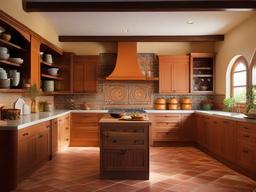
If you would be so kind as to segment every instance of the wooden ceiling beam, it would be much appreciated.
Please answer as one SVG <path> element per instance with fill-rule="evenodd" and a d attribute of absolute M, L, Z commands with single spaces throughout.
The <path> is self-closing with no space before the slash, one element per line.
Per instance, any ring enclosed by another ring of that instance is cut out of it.
<path fill-rule="evenodd" d="M 60 1 L 56 2 L 50 1 L 51 2 L 39 1 L 23 0 L 23 9 L 27 12 L 124 12 L 153 12 L 176 11 L 222 11 L 248 9 L 256 11 L 256 0 L 172 0 L 166 1 L 162 0 L 158 1 L 157 0 L 153 1 L 125 1 L 119 2 L 115 1 L 103 2 L 84 2 Z"/>
<path fill-rule="evenodd" d="M 120 41 L 127 42 L 208 42 L 223 41 L 224 39 L 224 35 L 205 35 L 199 36 L 201 35 L 197 36 L 59 36 L 59 41 L 62 42 L 116 42 Z"/>

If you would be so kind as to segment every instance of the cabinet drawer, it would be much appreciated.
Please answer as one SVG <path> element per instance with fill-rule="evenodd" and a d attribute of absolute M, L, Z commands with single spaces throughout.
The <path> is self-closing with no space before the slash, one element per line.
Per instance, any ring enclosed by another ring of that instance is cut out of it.
<path fill-rule="evenodd" d="M 75 123 L 96 123 L 98 124 L 99 117 L 98 114 L 85 114 L 73 113 L 72 116 L 72 124 Z"/>
<path fill-rule="evenodd" d="M 109 127 L 104 127 L 104 130 L 101 131 L 104 131 L 118 132 L 135 133 L 143 133 L 145 132 L 145 128 L 143 127 L 137 127 L 133 125 L 131 126 L 124 126 L 126 127 L 121 126 Z"/>
<path fill-rule="evenodd" d="M 153 132 L 153 140 L 156 141 L 177 141 L 179 140 L 179 136 L 178 132 Z"/>
<path fill-rule="evenodd" d="M 148 157 L 147 150 L 137 149 L 102 149 L 101 153 L 102 159 L 101 163 L 103 171 L 143 171 L 147 170 L 148 164 Z"/>
<path fill-rule="evenodd" d="M 156 122 L 152 123 L 153 130 L 156 129 L 173 130 L 171 129 L 175 130 L 179 129 L 181 126 L 180 122 L 173 122 L 167 121 L 163 121 L 161 122 Z"/>
<path fill-rule="evenodd" d="M 102 147 L 118 147 L 118 148 L 123 146 L 127 147 L 127 148 L 136 146 L 137 149 L 140 145 L 143 149 L 146 141 L 146 139 L 144 133 L 125 132 L 106 131 L 104 132 L 102 132 Z"/>
<path fill-rule="evenodd" d="M 255 147 L 256 147 L 256 135 L 251 134 L 248 130 L 248 133 L 247 131 L 239 130 L 239 135 L 238 133 L 239 140 L 240 142 L 244 142 Z"/>
<path fill-rule="evenodd" d="M 28 138 L 26 137 L 34 136 L 39 132 L 49 131 L 50 129 L 50 121 L 45 121 L 47 122 L 44 122 L 31 126 L 27 128 L 22 129 L 18 131 L 18 139 L 21 140 Z"/>
<path fill-rule="evenodd" d="M 251 134 L 252 134 L 256 135 L 256 124 L 254 123 L 247 123 L 243 122 L 239 122 L 238 121 L 237 126 L 239 130 L 239 131 L 244 132 L 242 131 L 249 132 Z"/>
<path fill-rule="evenodd" d="M 242 143 L 240 143 L 239 147 L 238 151 L 239 149 L 238 155 L 239 153 L 239 165 L 245 169 L 251 172 L 256 172 L 256 168 L 255 164 L 256 160 L 256 155 L 255 148 L 246 144 Z"/>
<path fill-rule="evenodd" d="M 154 122 L 180 122 L 181 118 L 181 115 L 179 114 L 159 114 L 155 115 L 152 115 L 151 118 Z"/>

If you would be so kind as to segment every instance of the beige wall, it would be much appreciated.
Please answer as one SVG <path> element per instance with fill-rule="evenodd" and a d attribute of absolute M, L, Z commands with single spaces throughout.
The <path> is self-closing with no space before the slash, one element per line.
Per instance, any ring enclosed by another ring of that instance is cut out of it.
<path fill-rule="evenodd" d="M 215 49 L 218 53 L 216 59 L 216 92 L 220 94 L 225 94 L 226 92 L 226 73 L 228 66 L 229 63 L 234 56 L 239 55 L 243 55 L 247 60 L 250 64 L 250 62 L 253 56 L 253 54 L 256 48 L 256 14 L 254 14 L 254 15 L 244 22 L 226 34 L 224 42 L 222 42 L 216 43 Z"/>
<path fill-rule="evenodd" d="M 212 43 L 198 43 L 178 42 L 138 42 L 138 52 L 141 53 L 147 53 L 168 54 L 177 55 L 182 54 L 186 54 L 190 52 L 210 52 L 214 51 L 214 44 Z M 88 42 L 79 43 L 81 42 L 68 43 L 64 42 L 66 43 L 61 43 L 62 47 L 66 51 L 74 52 L 79 55 L 96 55 L 100 53 L 111 53 L 116 52 L 117 46 L 116 48 L 116 43 L 106 43 Z"/>
<path fill-rule="evenodd" d="M 14 18 L 28 27 L 32 30 L 40 35 L 54 44 L 58 46 L 60 46 L 60 44 L 58 40 L 58 35 L 55 30 L 52 26 L 41 13 L 25 13 L 22 7 L 22 0 L 0 0 L 1 10 L 2 10 L 9 15 Z"/>

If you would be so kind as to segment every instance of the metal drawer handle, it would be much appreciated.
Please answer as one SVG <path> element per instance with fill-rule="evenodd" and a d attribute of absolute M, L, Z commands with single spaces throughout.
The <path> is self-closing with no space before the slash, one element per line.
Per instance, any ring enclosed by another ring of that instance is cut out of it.
<path fill-rule="evenodd" d="M 116 143 L 117 141 L 118 140 L 113 140 L 113 143 Z"/>
<path fill-rule="evenodd" d="M 66 138 L 66 141 L 69 141 L 69 138 Z"/>
<path fill-rule="evenodd" d="M 23 136 L 28 136 L 30 134 L 28 133 L 23 133 L 22 137 Z"/>
<path fill-rule="evenodd" d="M 249 138 L 251 136 L 247 135 L 244 135 L 245 138 Z"/>
<path fill-rule="evenodd" d="M 51 128 L 50 127 L 50 125 L 46 126 L 47 129 Z"/>
<path fill-rule="evenodd" d="M 248 155 L 249 151 L 247 150 L 243 150 L 243 153 L 247 153 Z"/>
<path fill-rule="evenodd" d="M 242 128 L 247 129 L 249 128 L 245 126 Z"/>
<path fill-rule="evenodd" d="M 69 127 L 66 127 L 66 130 L 69 130 Z"/>
<path fill-rule="evenodd" d="M 39 135 L 38 138 L 42 138 L 43 136 L 44 135 Z"/>
<path fill-rule="evenodd" d="M 122 150 L 121 151 L 122 156 L 123 155 L 128 151 L 124 149 Z"/>

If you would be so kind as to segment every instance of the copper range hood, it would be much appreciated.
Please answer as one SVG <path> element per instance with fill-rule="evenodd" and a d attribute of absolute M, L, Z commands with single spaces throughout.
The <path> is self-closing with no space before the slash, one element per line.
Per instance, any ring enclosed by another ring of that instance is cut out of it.
<path fill-rule="evenodd" d="M 118 42 L 117 58 L 115 67 L 113 71 L 106 79 L 109 80 L 144 80 L 146 79 L 144 75 L 142 73 L 139 65 L 137 61 L 137 43 L 135 42 Z"/>

